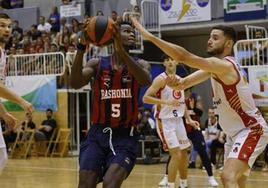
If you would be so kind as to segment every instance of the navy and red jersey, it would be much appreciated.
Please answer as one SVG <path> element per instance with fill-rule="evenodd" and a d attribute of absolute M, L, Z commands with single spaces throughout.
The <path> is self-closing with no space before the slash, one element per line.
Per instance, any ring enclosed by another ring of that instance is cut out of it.
<path fill-rule="evenodd" d="M 92 124 L 98 124 L 115 128 L 119 126 L 123 126 L 128 127 L 136 125 L 138 118 L 138 99 L 140 86 L 132 74 L 128 71 L 128 67 L 126 65 L 122 65 L 121 67 L 116 70 L 114 67 L 115 63 L 115 56 L 108 56 L 106 57 L 101 57 L 98 68 L 96 77 L 92 85 L 92 97 L 91 120 Z"/>
<path fill-rule="evenodd" d="M 195 101 L 194 107 L 195 105 L 196 107 L 196 97 L 193 95 L 191 96 L 187 99 L 185 101 L 186 105 L 188 110 L 193 110 L 195 114 L 192 114 L 190 115 L 191 119 L 200 123 L 200 118 L 202 114 L 202 111 L 201 110 L 196 108 L 195 106 L 194 109 L 191 109 L 190 106 L 190 98 L 194 99 Z M 187 133 L 191 133 L 194 129 L 193 127 L 185 122 L 185 128 Z"/>

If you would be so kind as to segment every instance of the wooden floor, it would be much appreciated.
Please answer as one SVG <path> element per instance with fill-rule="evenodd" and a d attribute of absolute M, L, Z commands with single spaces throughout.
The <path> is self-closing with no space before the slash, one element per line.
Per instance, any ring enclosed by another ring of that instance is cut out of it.
<path fill-rule="evenodd" d="M 78 177 L 77 168 L 78 170 L 78 165 L 77 158 L 34 158 L 26 160 L 18 160 L 10 159 L 0 178 L 0 188 L 73 188 L 77 187 Z M 137 165 L 128 179 L 124 183 L 122 187 L 125 188 L 156 188 L 163 175 L 164 168 L 164 164 L 159 164 L 155 165 Z M 190 169 L 188 183 L 190 188 L 208 188 L 206 172 L 199 169 Z M 268 188 L 268 172 L 253 171 L 247 185 L 248 188 Z M 220 171 L 216 171 L 215 176 L 219 182 L 219 175 Z M 100 188 L 101 184 L 97 187 Z"/>

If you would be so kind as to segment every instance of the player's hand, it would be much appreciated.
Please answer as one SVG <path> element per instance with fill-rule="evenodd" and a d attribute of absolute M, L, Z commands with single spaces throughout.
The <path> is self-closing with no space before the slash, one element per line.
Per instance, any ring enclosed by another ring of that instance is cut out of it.
<path fill-rule="evenodd" d="M 83 24 L 83 28 L 79 36 L 78 37 L 78 42 L 84 45 L 89 45 L 87 44 L 91 43 L 89 36 L 88 37 L 87 30 L 90 28 L 88 28 L 90 24 L 89 25 L 90 21 L 91 18 L 86 18 L 88 19 L 85 19 Z"/>
<path fill-rule="evenodd" d="M 25 100 L 23 100 L 22 104 L 21 102 L 21 107 L 27 112 L 31 114 L 32 112 L 33 114 L 34 109 L 33 105 L 27 101 Z"/>
<path fill-rule="evenodd" d="M 168 100 L 164 101 L 164 104 L 169 106 L 178 107 L 180 106 L 180 102 L 177 100 Z"/>
<path fill-rule="evenodd" d="M 175 90 L 183 90 L 184 88 L 183 89 L 184 85 L 184 80 L 181 78 L 179 78 L 175 76 L 168 76 L 166 79 L 166 84 L 170 87 Z"/>
<path fill-rule="evenodd" d="M 147 40 L 151 40 L 154 36 L 154 35 L 147 31 L 138 21 L 134 16 L 130 16 L 130 18 L 132 22 L 136 29 L 140 32 L 143 37 L 143 39 Z"/>
<path fill-rule="evenodd" d="M 186 118 L 186 123 L 190 125 L 195 129 L 200 130 L 200 126 L 199 122 L 195 121 L 191 119 L 189 119 L 187 120 Z"/>
<path fill-rule="evenodd" d="M 2 119 L 3 118 L 5 122 L 9 127 L 10 130 L 13 130 L 15 128 L 17 119 L 9 113 L 7 111 L 4 115 L 3 113 Z"/>

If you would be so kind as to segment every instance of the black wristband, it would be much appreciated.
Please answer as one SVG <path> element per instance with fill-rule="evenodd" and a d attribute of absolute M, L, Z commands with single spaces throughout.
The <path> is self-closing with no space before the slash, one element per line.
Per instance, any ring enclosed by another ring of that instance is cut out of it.
<path fill-rule="evenodd" d="M 86 45 L 84 45 L 80 43 L 77 44 L 77 49 L 80 50 L 84 51 L 85 49 L 86 51 Z"/>

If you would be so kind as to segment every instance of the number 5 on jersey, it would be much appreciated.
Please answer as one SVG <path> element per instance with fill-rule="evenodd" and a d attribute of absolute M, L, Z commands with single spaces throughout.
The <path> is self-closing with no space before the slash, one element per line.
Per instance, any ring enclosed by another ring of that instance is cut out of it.
<path fill-rule="evenodd" d="M 113 118 L 117 118 L 120 117 L 120 104 L 112 104 L 111 109 L 112 112 L 111 115 Z"/>

